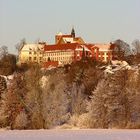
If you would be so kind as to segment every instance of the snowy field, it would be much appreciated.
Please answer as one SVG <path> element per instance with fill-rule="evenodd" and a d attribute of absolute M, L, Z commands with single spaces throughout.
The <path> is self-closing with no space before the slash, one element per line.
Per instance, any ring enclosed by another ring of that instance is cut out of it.
<path fill-rule="evenodd" d="M 13 131 L 5 131 L 1 130 L 0 133 L 0 140 L 140 140 L 140 130 L 106 130 L 98 129 L 94 130 L 95 129 L 91 130 L 30 130 L 24 131 L 20 130 L 20 131 L 15 130 Z"/>

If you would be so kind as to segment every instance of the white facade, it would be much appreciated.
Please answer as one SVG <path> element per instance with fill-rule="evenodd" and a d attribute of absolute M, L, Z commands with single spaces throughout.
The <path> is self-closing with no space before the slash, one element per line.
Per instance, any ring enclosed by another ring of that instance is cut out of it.
<path fill-rule="evenodd" d="M 25 44 L 21 49 L 19 55 L 19 62 L 20 64 L 25 63 L 33 62 L 40 63 L 43 61 L 43 55 L 44 49 L 44 45 L 40 44 Z"/>
<path fill-rule="evenodd" d="M 53 51 L 45 51 L 44 56 L 44 61 L 46 62 L 50 60 L 51 61 L 57 61 L 64 65 L 64 64 L 68 64 L 72 63 L 74 55 L 74 51 L 72 50 L 65 50 L 67 51 L 61 50 L 63 51 L 59 50 L 53 50 L 55 51 L 51 50 Z"/>
<path fill-rule="evenodd" d="M 99 48 L 99 59 L 102 59 L 103 62 L 108 62 L 108 59 L 112 59 L 112 54 L 111 56 L 112 52 L 111 54 L 112 51 L 110 49 L 110 44 L 95 44 L 95 47 Z"/>

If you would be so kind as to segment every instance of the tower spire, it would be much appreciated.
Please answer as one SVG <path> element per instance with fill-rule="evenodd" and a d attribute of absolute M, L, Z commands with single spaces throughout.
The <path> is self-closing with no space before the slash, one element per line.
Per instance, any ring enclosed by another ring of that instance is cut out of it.
<path fill-rule="evenodd" d="M 74 27 L 72 27 L 71 34 L 74 39 L 75 37 L 75 32 Z"/>

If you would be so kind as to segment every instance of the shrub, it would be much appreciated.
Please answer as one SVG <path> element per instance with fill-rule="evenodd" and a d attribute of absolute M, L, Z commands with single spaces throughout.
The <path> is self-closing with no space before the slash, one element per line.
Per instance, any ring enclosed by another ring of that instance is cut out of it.
<path fill-rule="evenodd" d="M 26 115 L 25 111 L 21 111 L 17 116 L 15 119 L 15 122 L 13 128 L 16 129 L 26 129 L 28 126 L 28 122 L 27 113 Z"/>

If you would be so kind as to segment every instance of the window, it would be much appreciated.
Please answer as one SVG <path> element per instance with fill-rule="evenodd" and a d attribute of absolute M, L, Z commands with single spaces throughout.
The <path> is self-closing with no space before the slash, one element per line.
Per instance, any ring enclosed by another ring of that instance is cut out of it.
<path fill-rule="evenodd" d="M 32 52 L 29 52 L 29 54 L 32 54 Z"/>
<path fill-rule="evenodd" d="M 29 61 L 33 60 L 32 59 L 32 57 L 29 57 Z"/>
<path fill-rule="evenodd" d="M 36 54 L 36 52 L 33 53 Z"/>
<path fill-rule="evenodd" d="M 48 61 L 51 61 L 50 57 L 48 57 Z"/>
<path fill-rule="evenodd" d="M 34 60 L 36 60 L 36 57 L 34 57 Z"/>

